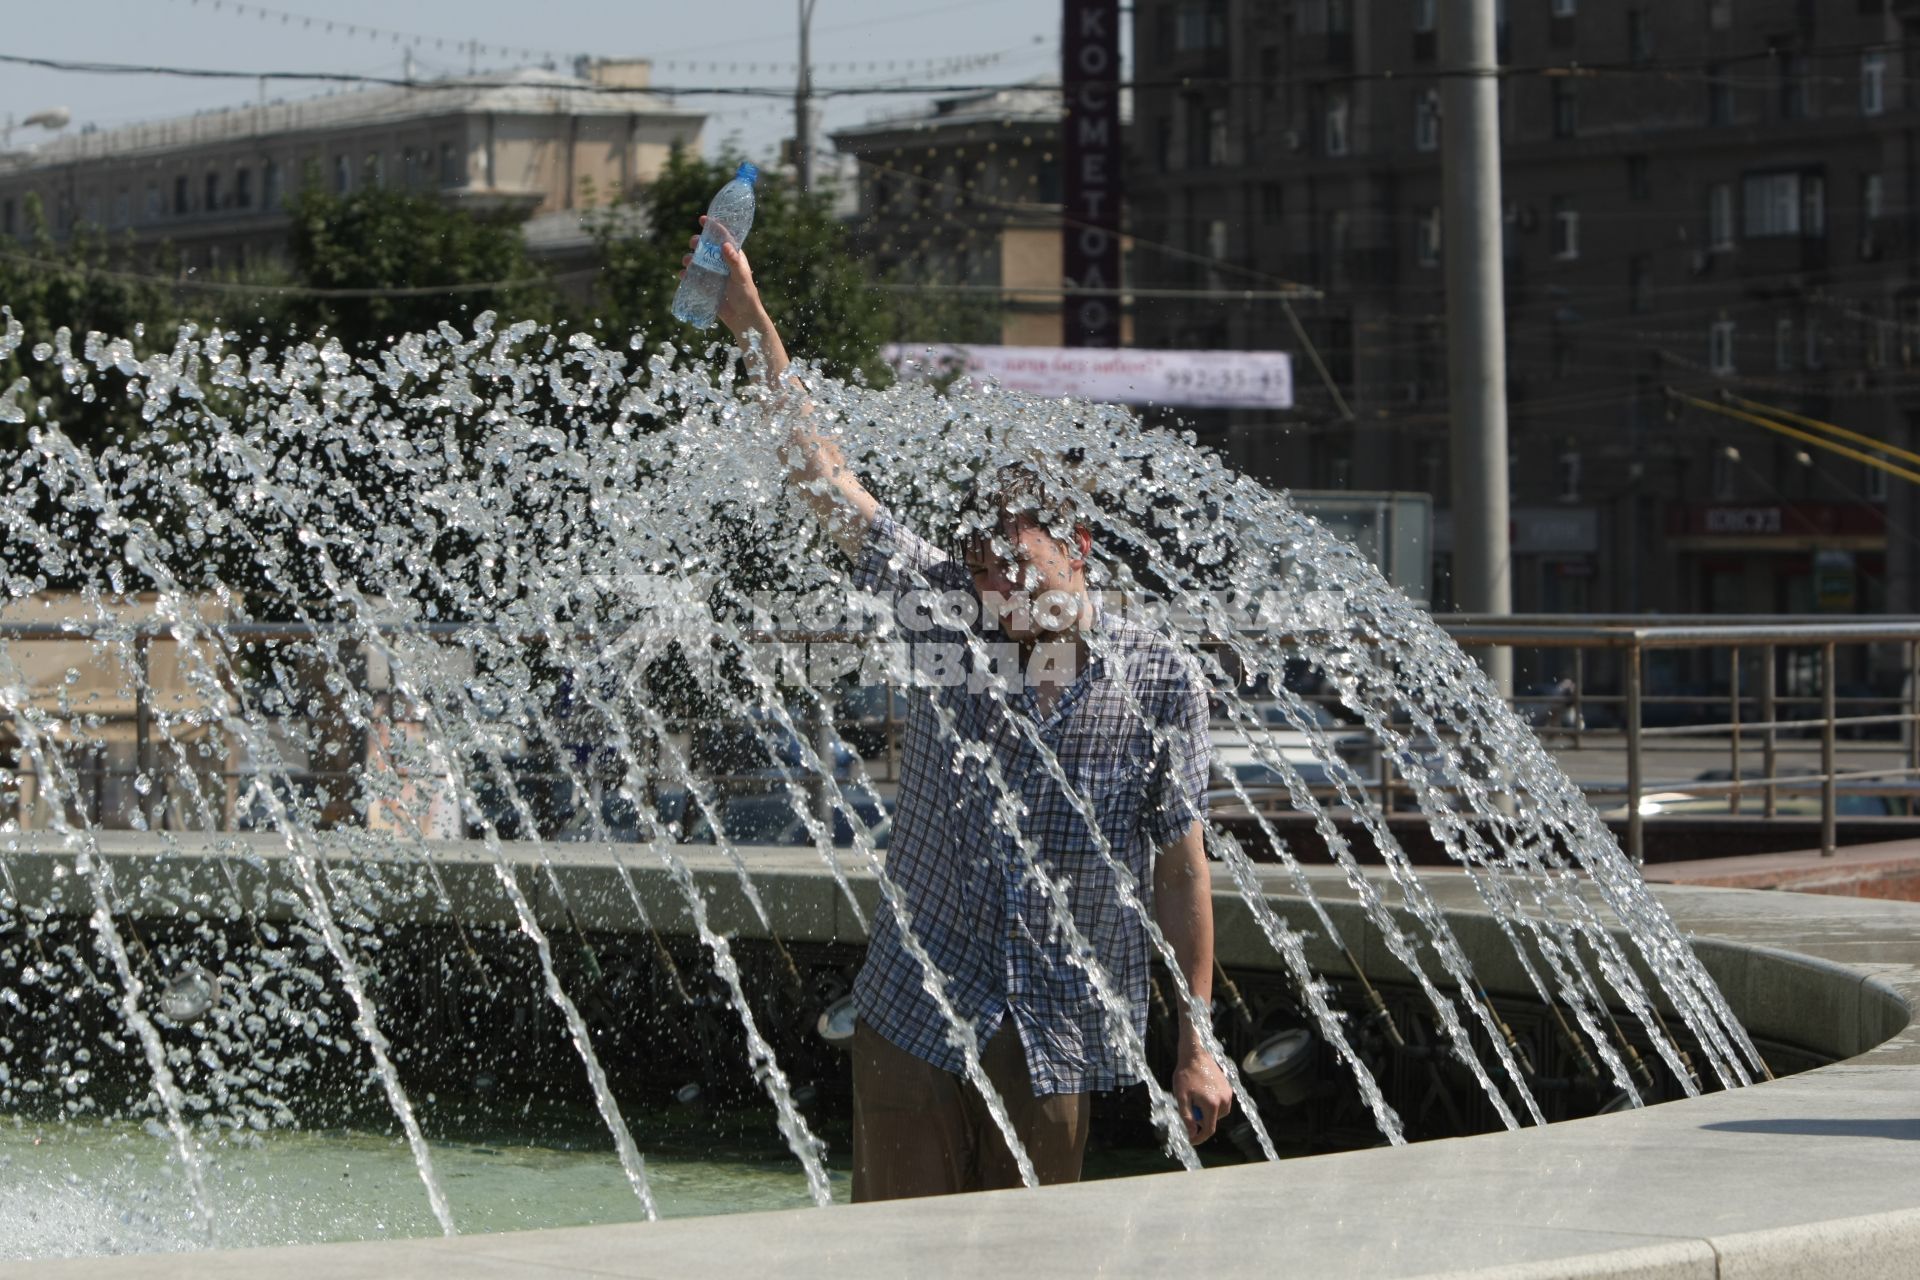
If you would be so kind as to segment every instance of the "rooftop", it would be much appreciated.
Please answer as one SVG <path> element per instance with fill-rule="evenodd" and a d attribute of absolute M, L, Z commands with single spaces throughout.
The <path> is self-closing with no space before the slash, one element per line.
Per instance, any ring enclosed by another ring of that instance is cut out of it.
<path fill-rule="evenodd" d="M 521 114 L 626 115 L 635 113 L 700 116 L 657 94 L 540 68 L 528 68 L 498 75 L 450 78 L 413 85 L 339 92 L 289 102 L 280 101 L 212 110 L 188 116 L 99 130 L 88 129 L 69 133 L 27 150 L 0 153 L 0 172 L 45 167 L 250 138 L 462 114 L 493 113 Z"/>

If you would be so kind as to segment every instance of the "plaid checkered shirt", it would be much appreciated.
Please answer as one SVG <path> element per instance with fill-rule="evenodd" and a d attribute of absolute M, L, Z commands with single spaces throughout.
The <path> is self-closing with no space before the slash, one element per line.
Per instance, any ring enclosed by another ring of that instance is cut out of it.
<path fill-rule="evenodd" d="M 1100 613 L 1088 648 L 1092 659 L 1044 717 L 1036 717 L 1032 691 L 1016 670 L 1002 694 L 958 680 L 917 687 L 911 697 L 901 754 L 901 781 L 886 866 L 903 893 L 913 931 L 944 976 L 948 1000 L 985 1044 L 1009 1017 L 1019 1035 L 1036 1095 L 1109 1090 L 1134 1081 L 1109 1037 L 1091 982 L 1052 920 L 1046 891 L 1029 876 L 1014 836 L 992 813 L 998 796 L 979 753 L 990 752 L 1024 816 L 1019 825 L 1054 880 L 1063 885 L 1074 922 L 1128 1004 L 1136 1031 L 1145 1027 L 1151 945 L 1141 922 L 1117 895 L 1114 860 L 1131 872 L 1137 896 L 1151 910 L 1153 857 L 1202 815 L 1210 752 L 1207 703 L 1169 638 L 1111 613 Z M 924 989 L 920 964 L 902 943 L 899 919 L 883 904 L 854 991 L 859 1016 L 885 1039 L 933 1065 L 960 1075 L 965 1060 L 941 1011 Z M 969 571 L 882 512 L 872 526 L 855 581 L 861 589 L 894 601 L 914 591 L 973 593 Z M 965 634 L 925 618 L 921 627 L 897 629 L 918 672 L 951 670 L 956 655 L 967 652 Z M 1083 817 L 1046 768 L 1032 740 L 1036 731 L 1096 818 L 1113 858 L 1102 855 Z M 950 733 L 934 711 L 936 697 L 955 725 Z"/>

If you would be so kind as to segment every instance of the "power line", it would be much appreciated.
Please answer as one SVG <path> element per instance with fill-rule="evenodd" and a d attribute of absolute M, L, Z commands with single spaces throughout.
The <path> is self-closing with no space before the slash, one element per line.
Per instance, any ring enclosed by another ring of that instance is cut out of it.
<path fill-rule="evenodd" d="M 1400 70 L 1360 71 L 1284 79 L 1287 87 L 1317 87 L 1393 81 L 1419 82 L 1463 78 L 1512 79 L 1538 77 L 1562 79 L 1641 77 L 1661 78 L 1677 70 L 1706 70 L 1743 62 L 1776 61 L 1786 56 L 1817 58 L 1904 50 L 1903 42 L 1878 41 L 1789 51 L 1771 48 L 1708 58 L 1595 63 L 1570 62 L 1507 66 L 1483 72 L 1441 67 Z M 0 63 L 87 74 L 120 75 L 156 75 L 198 79 L 281 80 L 369 84 L 423 91 L 526 87 L 524 81 L 472 76 L 453 81 L 422 81 L 399 77 L 336 72 L 237 70 L 120 63 L 0 54 Z M 1017 89 L 1063 93 L 1059 84 L 996 82 L 952 84 L 848 84 L 815 88 L 815 94 L 822 97 L 938 93 L 986 93 Z M 651 85 L 643 89 L 583 83 L 567 87 L 577 92 L 616 95 L 705 96 L 790 96 L 789 86 L 717 85 Z M 1185 76 L 1154 80 L 1136 78 L 1120 86 L 1131 90 L 1270 87 L 1272 79 L 1208 78 L 1202 85 Z M 1794 78 L 1811 83 L 1820 78 L 1808 73 Z M 1889 82 L 1914 79 L 1888 74 Z"/>

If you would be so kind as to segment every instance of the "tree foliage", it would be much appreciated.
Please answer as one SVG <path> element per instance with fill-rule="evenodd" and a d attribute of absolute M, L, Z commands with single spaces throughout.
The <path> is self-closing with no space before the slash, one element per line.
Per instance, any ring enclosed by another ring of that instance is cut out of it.
<path fill-rule="evenodd" d="M 290 203 L 289 252 L 299 283 L 314 290 L 368 290 L 367 296 L 299 295 L 289 302 L 289 319 L 308 332 L 323 325 L 351 349 L 365 351 L 400 333 L 433 331 L 440 323 L 485 310 L 498 311 L 503 321 L 552 319 L 556 310 L 553 290 L 528 252 L 517 221 L 511 214 L 477 214 L 447 206 L 439 197 L 366 187 L 345 196 L 331 195 L 310 184 Z M 435 286 L 458 287 L 458 292 L 399 293 Z"/>
<path fill-rule="evenodd" d="M 757 210 L 747 246 L 756 281 L 792 353 L 818 361 L 831 375 L 881 381 L 890 376 L 879 349 L 891 337 L 892 325 L 885 298 L 870 287 L 871 275 L 849 249 L 846 230 L 833 214 L 828 197 L 818 191 L 802 194 L 782 176 L 763 173 L 756 191 Z M 640 200 L 641 219 L 616 208 L 595 225 L 603 264 L 598 315 L 617 333 L 644 332 L 652 339 L 670 338 L 684 347 L 722 338 L 719 330 L 703 335 L 676 322 L 669 313 L 682 257 L 713 194 L 732 177 L 739 161 L 731 157 L 708 161 L 677 149 Z"/>

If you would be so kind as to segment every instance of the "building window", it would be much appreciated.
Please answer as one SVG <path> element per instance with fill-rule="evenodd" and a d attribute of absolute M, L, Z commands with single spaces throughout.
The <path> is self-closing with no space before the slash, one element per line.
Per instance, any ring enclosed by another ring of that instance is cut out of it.
<path fill-rule="evenodd" d="M 1862 54 L 1860 72 L 1861 108 L 1863 115 L 1871 117 L 1883 114 L 1885 107 L 1885 83 L 1886 61 L 1884 52 L 1875 51 Z"/>
<path fill-rule="evenodd" d="M 1415 0 L 1413 7 L 1413 29 L 1416 34 L 1432 34 L 1436 28 L 1436 0 Z"/>
<path fill-rule="evenodd" d="M 144 193 L 143 218 L 147 221 L 154 221 L 161 217 L 163 210 L 161 187 L 156 183 L 147 183 Z"/>
<path fill-rule="evenodd" d="M 1780 58 L 1779 104 L 1781 118 L 1788 120 L 1803 120 L 1809 118 L 1808 59 L 1804 54 L 1788 54 Z"/>
<path fill-rule="evenodd" d="M 1732 24 L 1732 0 L 1709 0 L 1708 8 L 1710 28 L 1716 30 L 1729 30 Z"/>
<path fill-rule="evenodd" d="M 262 193 L 261 202 L 263 209 L 272 210 L 280 206 L 282 196 L 280 174 L 277 162 L 268 159 L 262 167 Z"/>
<path fill-rule="evenodd" d="M 204 179 L 204 196 L 203 209 L 208 212 L 216 211 L 220 206 L 220 190 L 219 175 L 215 173 L 207 173 Z"/>
<path fill-rule="evenodd" d="M 1775 368 L 1780 371 L 1789 371 L 1794 368 L 1797 352 L 1797 345 L 1795 339 L 1795 328 L 1792 318 L 1782 317 L 1776 320 L 1775 331 Z"/>
<path fill-rule="evenodd" d="M 1712 449 L 1710 483 L 1713 500 L 1720 502 L 1733 501 L 1737 495 L 1736 471 L 1739 461 L 1739 451 L 1732 447 L 1715 444 Z"/>
<path fill-rule="evenodd" d="M 1552 200 L 1552 247 L 1555 258 L 1561 260 L 1576 260 L 1579 255 L 1579 215 L 1573 204 L 1572 198 L 1567 196 L 1555 196 Z"/>
<path fill-rule="evenodd" d="M 1261 188 L 1261 219 L 1267 226 L 1276 226 L 1281 223 L 1284 213 L 1284 188 L 1278 183 L 1266 183 Z"/>
<path fill-rule="evenodd" d="M 1578 128 L 1578 105 L 1575 87 L 1571 81 L 1565 78 L 1557 78 L 1552 81 L 1552 122 L 1553 136 L 1557 138 L 1570 138 L 1576 135 Z"/>
<path fill-rule="evenodd" d="M 1576 0 L 1551 0 L 1551 15 L 1556 18 L 1571 18 L 1575 16 L 1577 8 Z"/>
<path fill-rule="evenodd" d="M 1722 66 L 1713 63 L 1705 68 L 1708 97 L 1708 124 L 1715 126 L 1725 126 L 1733 121 L 1733 92 L 1731 84 L 1725 79 Z"/>
<path fill-rule="evenodd" d="M 1427 268 L 1437 267 L 1441 260 L 1443 226 L 1441 209 L 1435 207 L 1427 209 L 1418 222 L 1416 250 L 1419 265 Z"/>
<path fill-rule="evenodd" d="M 1206 158 L 1208 166 L 1217 167 L 1230 164 L 1230 136 L 1229 113 L 1225 106 L 1214 106 L 1206 109 L 1204 117 L 1206 129 Z"/>
<path fill-rule="evenodd" d="M 1744 208 L 1743 231 L 1746 238 L 1764 238 L 1801 236 L 1816 237 L 1824 235 L 1824 180 L 1819 174 L 1790 173 L 1751 174 L 1744 181 Z"/>
<path fill-rule="evenodd" d="M 1710 327 L 1708 357 L 1708 364 L 1714 374 L 1722 376 L 1732 375 L 1735 371 L 1735 356 L 1734 352 L 1735 324 L 1731 319 L 1715 320 Z"/>
<path fill-rule="evenodd" d="M 113 215 L 113 225 L 117 227 L 124 227 L 130 224 L 132 220 L 132 199 L 130 191 L 124 187 L 117 191 L 114 202 Z"/>
<path fill-rule="evenodd" d="M 1559 501 L 1567 503 L 1576 503 L 1580 501 L 1582 462 L 1581 454 L 1577 451 L 1569 450 L 1560 454 L 1558 459 L 1559 487 Z"/>
<path fill-rule="evenodd" d="M 1864 487 L 1864 495 L 1867 502 L 1884 503 L 1888 500 L 1888 473 L 1881 466 L 1865 466 Z M 1872 455 L 1877 461 L 1885 461 L 1885 455 L 1876 453 Z"/>
<path fill-rule="evenodd" d="M 1809 238 L 1824 238 L 1826 231 L 1825 220 L 1824 177 L 1818 174 L 1810 174 L 1805 176 L 1801 184 L 1801 220 L 1802 234 Z"/>
<path fill-rule="evenodd" d="M 1708 240 L 1710 250 L 1718 252 L 1731 250 L 1734 246 L 1734 205 L 1731 184 L 1719 183 L 1710 186 L 1708 196 Z"/>
<path fill-rule="evenodd" d="M 252 197 L 252 176 L 249 168 L 241 167 L 236 170 L 235 177 L 234 202 L 236 207 L 244 209 L 251 207 Z"/>
<path fill-rule="evenodd" d="M 1333 157 L 1346 156 L 1349 152 L 1349 125 L 1350 103 L 1348 96 L 1343 92 L 1335 92 L 1328 97 L 1325 115 L 1324 145 L 1326 155 Z"/>
<path fill-rule="evenodd" d="M 462 185 L 463 179 L 455 147 L 450 143 L 442 143 L 440 149 L 440 183 L 442 187 L 452 188 Z"/>
<path fill-rule="evenodd" d="M 1180 6 L 1176 15 L 1175 42 L 1176 51 L 1183 52 L 1223 48 L 1226 42 L 1225 13 L 1220 5 L 1212 3 L 1187 3 Z"/>
<path fill-rule="evenodd" d="M 1634 314 L 1645 314 L 1651 310 L 1653 286 L 1653 260 L 1651 255 L 1642 254 L 1631 257 L 1629 264 L 1629 311 Z"/>
<path fill-rule="evenodd" d="M 1645 201 L 1651 197 L 1649 157 L 1642 155 L 1634 155 L 1627 158 L 1627 186 L 1629 198 L 1636 201 Z"/>
<path fill-rule="evenodd" d="M 1418 94 L 1415 106 L 1415 148 L 1421 152 L 1432 152 L 1437 150 L 1440 144 L 1440 103 L 1438 91 L 1428 88 Z"/>
<path fill-rule="evenodd" d="M 1627 12 L 1627 55 L 1629 63 L 1637 66 L 1646 64 L 1652 59 L 1651 36 L 1648 15 L 1644 9 L 1632 9 Z"/>
<path fill-rule="evenodd" d="M 384 187 L 384 159 L 380 151 L 366 153 L 363 170 L 367 185 L 376 189 Z"/>
<path fill-rule="evenodd" d="M 1808 316 L 1803 327 L 1803 363 L 1806 370 L 1817 371 L 1825 368 L 1825 337 L 1822 325 L 1817 317 Z"/>
<path fill-rule="evenodd" d="M 188 214 L 190 204 L 189 195 L 190 187 L 188 178 L 183 175 L 175 177 L 174 188 L 173 212 L 176 216 Z"/>
<path fill-rule="evenodd" d="M 349 158 L 344 155 L 335 155 L 334 160 L 334 194 L 339 195 L 346 195 L 351 189 L 351 166 Z"/>
<path fill-rule="evenodd" d="M 1861 183 L 1861 207 L 1863 219 L 1870 224 L 1884 216 L 1884 185 L 1882 173 L 1875 172 L 1863 175 Z"/>

